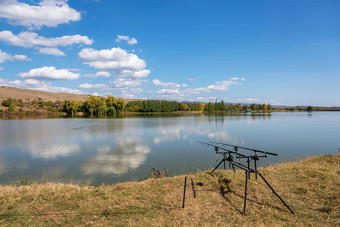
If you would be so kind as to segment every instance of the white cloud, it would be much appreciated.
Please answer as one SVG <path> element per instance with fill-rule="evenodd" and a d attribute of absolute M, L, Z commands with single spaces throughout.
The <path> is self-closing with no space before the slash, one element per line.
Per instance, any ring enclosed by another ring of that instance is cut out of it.
<path fill-rule="evenodd" d="M 229 87 L 233 84 L 235 83 L 231 81 L 216 81 L 214 85 L 210 85 L 205 89 L 210 90 L 215 90 L 222 91 L 229 90 Z"/>
<path fill-rule="evenodd" d="M 105 84 L 95 84 L 83 83 L 85 84 L 81 84 L 77 87 L 84 89 L 108 89 L 108 86 Z"/>
<path fill-rule="evenodd" d="M 59 56 L 65 56 L 65 53 L 57 48 L 37 48 L 37 50 L 38 50 L 40 54 L 45 54 Z"/>
<path fill-rule="evenodd" d="M 162 89 L 158 91 L 155 93 L 164 95 L 173 94 L 180 94 L 181 92 L 177 89 Z"/>
<path fill-rule="evenodd" d="M 171 82 L 163 82 L 157 79 L 154 79 L 153 82 L 154 85 L 159 86 L 173 88 L 180 88 L 181 86 L 183 87 L 187 87 L 187 85 L 185 84 L 178 84 Z"/>
<path fill-rule="evenodd" d="M 32 60 L 25 55 L 12 55 L 5 52 L 3 52 L 0 48 L 0 64 L 6 61 L 12 61 L 17 60 L 21 61 L 26 60 L 24 61 L 28 61 Z"/>
<path fill-rule="evenodd" d="M 244 103 L 249 104 L 256 103 L 260 104 L 264 103 L 276 105 L 281 105 L 283 104 L 273 99 L 267 99 L 251 98 L 244 98 L 230 99 L 227 97 L 226 97 L 222 99 L 227 102 L 236 103 Z"/>
<path fill-rule="evenodd" d="M 246 103 L 259 103 L 260 101 L 260 99 L 256 98 L 247 98 L 243 99 L 237 99 L 233 100 L 236 102 L 240 102 L 241 104 L 241 102 Z"/>
<path fill-rule="evenodd" d="M 136 96 L 134 94 L 128 93 L 122 93 L 121 97 L 122 95 L 122 98 L 127 99 L 136 99 Z"/>
<path fill-rule="evenodd" d="M 85 74 L 84 77 L 92 78 L 103 77 L 110 77 L 111 75 L 111 73 L 105 71 L 101 71 L 99 72 L 98 72 L 94 74 Z"/>
<path fill-rule="evenodd" d="M 198 97 L 197 100 L 201 102 L 215 102 L 217 99 L 217 97 Z"/>
<path fill-rule="evenodd" d="M 112 70 L 115 74 L 115 76 L 120 77 L 139 78 L 143 77 L 147 77 L 150 71 L 145 69 L 146 65 L 143 59 L 139 59 L 137 55 L 129 53 L 125 50 L 118 48 L 107 49 L 99 50 L 95 50 L 91 48 L 86 48 L 79 52 L 78 54 L 83 63 L 88 65 L 97 69 L 106 70 Z"/>
<path fill-rule="evenodd" d="M 54 87 L 53 88 L 52 83 L 46 83 L 48 82 L 32 79 L 27 79 L 23 81 L 19 80 L 10 81 L 4 79 L 0 79 L 0 86 L 4 86 L 15 87 L 30 89 L 35 90 L 52 92 L 59 93 L 65 93 L 82 94 L 81 90 L 66 88 L 68 87 Z"/>
<path fill-rule="evenodd" d="M 189 78 L 189 81 L 193 82 L 191 81 L 196 81 L 196 79 L 194 78 Z"/>
<path fill-rule="evenodd" d="M 92 96 L 98 96 L 102 97 L 103 95 L 96 93 L 98 92 L 94 92 L 93 91 Z"/>
<path fill-rule="evenodd" d="M 0 71 L 1 71 L 5 68 L 2 67 L 0 67 Z"/>
<path fill-rule="evenodd" d="M 68 68 L 67 70 L 75 72 L 79 72 L 83 70 L 82 69 L 76 68 Z"/>
<path fill-rule="evenodd" d="M 68 36 L 64 36 L 52 38 L 48 38 L 41 36 L 34 32 L 22 32 L 17 35 L 14 34 L 10 31 L 5 30 L 0 32 L 0 39 L 10 45 L 24 47 L 29 48 L 27 47 L 42 46 L 48 47 L 69 46 L 75 44 L 82 44 L 91 45 L 94 41 L 86 36 L 76 35 Z"/>
<path fill-rule="evenodd" d="M 67 4 L 67 0 L 43 0 L 38 3 L 39 4 L 31 5 L 15 0 L 2 0 L 0 6 L 0 18 L 4 18 L 8 20 L 9 24 L 13 25 L 17 25 L 24 26 L 30 29 L 39 29 L 44 26 L 51 27 L 56 27 L 60 24 L 68 23 L 72 21 L 79 21 L 81 18 L 81 14 L 77 10 L 73 9 Z"/>
<path fill-rule="evenodd" d="M 229 90 L 229 87 L 233 85 L 240 85 L 241 83 L 231 79 L 232 80 L 226 81 L 216 81 L 215 84 L 211 85 L 206 86 L 208 87 L 190 89 L 185 90 L 185 93 L 190 94 L 199 94 L 203 92 L 220 91 L 224 91 Z"/>
<path fill-rule="evenodd" d="M 136 98 L 135 93 L 139 93 L 143 91 L 143 89 L 139 88 L 133 88 L 129 90 L 122 90 L 121 97 L 127 99 L 136 99 L 137 97 Z"/>
<path fill-rule="evenodd" d="M 139 93 L 143 91 L 143 89 L 141 88 L 134 88 L 130 90 L 130 92 L 135 93 Z"/>
<path fill-rule="evenodd" d="M 242 77 L 233 77 L 229 80 L 234 81 L 238 81 L 239 80 L 243 81 L 246 79 Z"/>
<path fill-rule="evenodd" d="M 39 79 L 58 80 L 72 80 L 79 79 L 80 75 L 79 73 L 74 73 L 66 69 L 56 69 L 55 67 L 51 66 L 50 67 L 44 66 L 44 67 L 32 69 L 28 72 L 23 73 L 19 73 L 18 76 L 24 78 L 34 78 Z"/>
<path fill-rule="evenodd" d="M 122 41 L 122 40 L 127 42 L 128 44 L 132 45 L 137 44 L 138 41 L 134 38 L 130 38 L 129 36 L 119 35 L 117 35 L 116 42 L 118 42 Z"/>
<path fill-rule="evenodd" d="M 112 71 L 113 75 L 115 76 L 115 80 L 110 83 L 111 88 L 116 89 L 126 89 L 131 87 L 135 87 L 141 85 L 145 80 L 140 79 L 146 77 L 150 74 L 150 70 L 145 69 L 146 67 L 146 63 L 136 55 L 128 52 L 120 48 L 105 49 L 101 50 L 96 50 L 89 48 L 85 48 L 77 54 L 83 62 L 91 67 L 102 70 L 108 70 Z"/>
<path fill-rule="evenodd" d="M 109 82 L 109 84 L 94 84 L 84 83 L 79 85 L 78 87 L 84 89 L 90 89 L 109 90 L 122 90 L 127 89 L 141 85 L 141 84 L 146 81 L 140 80 L 127 80 L 123 78 L 122 78 L 117 79 L 117 80 Z M 129 90 L 129 92 L 134 93 L 143 91 L 143 90 L 139 88 L 137 88 Z M 126 91 L 122 91 L 126 93 L 128 92 Z"/>
<path fill-rule="evenodd" d="M 110 82 L 111 87 L 115 89 L 127 89 L 131 87 L 134 87 L 139 86 L 144 82 L 146 82 L 146 80 L 135 79 L 131 79 L 119 78 L 114 81 Z"/>
<path fill-rule="evenodd" d="M 152 82 L 156 85 L 163 86 L 167 86 L 171 88 L 166 89 L 162 89 L 156 92 L 157 93 L 159 98 L 162 98 L 174 100 L 184 100 L 184 98 L 194 94 L 208 93 L 214 91 L 224 91 L 228 90 L 230 86 L 235 85 L 240 85 L 241 83 L 237 81 L 235 81 L 235 78 L 232 78 L 228 81 L 216 81 L 215 84 L 209 85 L 205 87 L 192 88 L 188 88 L 180 91 L 180 87 L 186 87 L 186 84 L 178 85 L 180 84 L 170 83 L 165 83 L 158 80 L 157 79 Z M 204 97 L 199 97 L 198 100 L 202 100 L 203 102 Z M 242 78 L 238 79 L 236 80 L 242 80 L 240 79 Z M 211 97 L 207 97 L 208 99 Z"/>

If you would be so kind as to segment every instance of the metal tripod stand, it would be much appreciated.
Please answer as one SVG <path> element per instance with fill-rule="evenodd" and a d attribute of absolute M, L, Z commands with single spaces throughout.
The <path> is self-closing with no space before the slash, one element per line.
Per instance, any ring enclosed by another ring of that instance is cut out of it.
<path fill-rule="evenodd" d="M 281 201 L 289 210 L 293 215 L 294 213 L 293 211 L 286 203 L 277 193 L 273 188 L 263 176 L 256 168 L 256 163 L 255 165 L 255 169 L 251 168 L 250 169 L 250 164 L 251 158 L 255 160 L 255 164 L 258 157 L 252 156 L 245 156 L 247 159 L 248 166 L 246 166 L 241 163 L 234 161 L 231 155 L 228 156 L 223 158 L 221 162 L 215 167 L 211 173 L 213 173 L 223 162 L 228 161 L 231 166 L 232 166 L 233 170 L 235 166 L 245 171 L 246 177 L 245 186 L 244 205 L 243 211 L 243 215 L 245 215 L 246 211 L 247 192 L 248 180 L 249 178 L 250 180 L 250 175 L 251 173 L 255 173 L 257 180 L 257 175 L 259 175 L 272 191 Z"/>

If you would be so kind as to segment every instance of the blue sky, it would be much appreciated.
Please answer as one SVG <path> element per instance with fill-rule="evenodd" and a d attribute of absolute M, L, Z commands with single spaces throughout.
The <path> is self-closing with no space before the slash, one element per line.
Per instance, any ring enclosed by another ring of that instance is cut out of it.
<path fill-rule="evenodd" d="M 311 105 L 340 106 L 340 2 L 325 0 L 274 1 L 180 0 L 103 0 L 99 1 L 89 0 L 42 0 L 23 1 L 19 0 L 0 0 L 0 85 L 47 91 L 119 96 L 124 98 L 184 100 L 197 101 L 224 101 L 238 103 L 268 103 L 276 105 Z"/>

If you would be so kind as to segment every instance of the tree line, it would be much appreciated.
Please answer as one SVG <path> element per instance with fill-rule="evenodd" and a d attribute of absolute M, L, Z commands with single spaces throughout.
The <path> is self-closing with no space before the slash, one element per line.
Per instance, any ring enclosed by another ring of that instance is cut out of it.
<path fill-rule="evenodd" d="M 111 117 L 115 117 L 116 116 L 123 111 L 126 105 L 126 102 L 121 98 L 116 98 L 113 96 L 109 96 L 105 97 L 91 96 L 84 102 L 73 100 L 65 101 L 63 106 L 64 110 L 68 115 L 72 116 L 76 116 L 79 111 L 89 114 L 90 116 L 103 117 L 107 116 Z"/>
<path fill-rule="evenodd" d="M 146 113 L 159 112 L 193 111 L 218 112 L 240 112 L 263 111 L 271 111 L 273 107 L 269 104 L 258 104 L 254 103 L 250 105 L 245 105 L 220 102 L 214 102 L 204 103 L 200 102 L 186 103 L 181 103 L 176 101 L 158 100 L 137 100 L 126 103 L 121 97 L 107 96 L 105 97 L 91 96 L 85 101 L 67 100 L 63 102 L 57 101 L 54 102 L 50 101 L 45 102 L 40 99 L 31 101 L 30 103 L 23 103 L 22 100 L 7 99 L 2 102 L 3 106 L 9 107 L 9 111 L 14 110 L 15 106 L 19 106 L 23 107 L 34 106 L 38 108 L 43 108 L 48 111 L 55 112 L 64 112 L 71 116 L 76 116 L 78 112 L 82 112 L 89 116 L 98 117 L 114 117 L 123 112 L 142 112 Z"/>
<path fill-rule="evenodd" d="M 189 103 L 181 103 L 176 101 L 158 100 L 141 100 L 131 101 L 127 103 L 121 98 L 116 98 L 112 96 L 102 97 L 91 96 L 83 103 L 75 101 L 65 101 L 64 107 L 66 112 L 73 116 L 79 111 L 82 111 L 92 116 L 115 116 L 122 112 L 140 112 L 144 113 L 188 111 L 200 111 L 213 112 L 217 111 L 224 112 L 256 111 L 271 111 L 273 107 L 269 104 L 258 104 L 254 103 L 250 105 L 232 104 L 226 104 L 222 101 L 213 103 L 212 102 L 206 103 L 199 102 Z"/>

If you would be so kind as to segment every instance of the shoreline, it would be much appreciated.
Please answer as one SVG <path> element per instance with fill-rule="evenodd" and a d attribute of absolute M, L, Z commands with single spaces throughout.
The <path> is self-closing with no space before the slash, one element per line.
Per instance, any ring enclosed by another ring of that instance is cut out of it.
<path fill-rule="evenodd" d="M 186 205 L 184 209 L 180 208 L 182 203 L 184 175 L 159 179 L 149 179 L 139 182 L 120 183 L 111 186 L 105 185 L 98 187 L 51 183 L 37 183 L 25 186 L 0 185 L 0 225 L 131 225 L 162 225 L 179 225 L 183 226 L 212 225 L 275 225 L 317 225 L 334 226 L 339 224 L 340 189 L 340 154 L 333 154 L 308 157 L 294 162 L 285 162 L 267 167 L 259 168 L 260 171 L 296 214 L 292 215 L 262 181 L 256 180 L 253 175 L 249 181 L 248 190 L 247 215 L 243 216 L 240 212 L 243 208 L 244 178 L 244 171 L 219 170 L 210 175 L 207 171 L 189 174 L 189 179 L 192 179 L 198 195 L 194 199 L 190 180 L 187 188 Z"/>
<path fill-rule="evenodd" d="M 67 113 L 63 112 L 36 111 L 18 112 L 0 112 L 0 120 L 5 120 L 13 118 L 18 119 L 22 119 L 26 118 L 31 119 L 63 118 L 83 118 L 100 119 L 104 119 L 109 118 L 116 119 L 133 116 L 153 116 L 151 115 L 158 116 L 172 116 L 195 115 L 251 115 L 264 114 L 269 115 L 272 113 L 297 113 L 330 112 L 336 112 L 340 111 L 340 109 L 329 109 L 325 110 L 301 111 L 275 110 L 271 111 L 242 112 L 230 112 L 216 111 L 212 112 L 200 111 L 188 111 L 166 112 L 124 112 L 119 115 L 115 117 L 103 116 L 99 117 L 95 116 L 90 116 L 82 112 L 78 112 L 77 116 L 73 117 L 67 115 Z"/>

